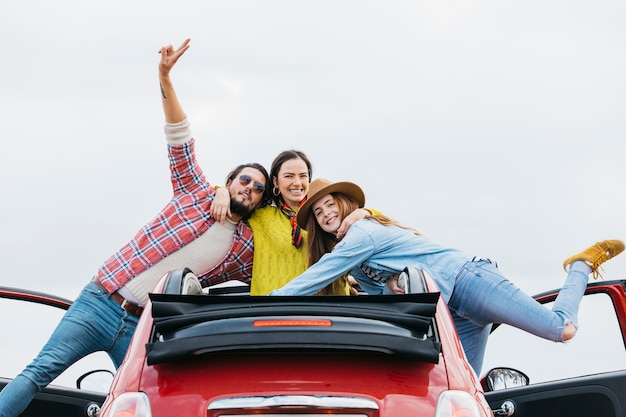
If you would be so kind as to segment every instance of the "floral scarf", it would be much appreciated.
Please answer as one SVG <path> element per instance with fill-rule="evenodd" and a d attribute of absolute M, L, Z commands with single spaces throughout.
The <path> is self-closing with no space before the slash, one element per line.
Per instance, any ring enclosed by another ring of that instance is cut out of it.
<path fill-rule="evenodd" d="M 281 199 L 280 204 L 280 208 L 282 212 L 290 221 L 292 228 L 292 243 L 295 248 L 299 249 L 303 242 L 303 237 L 299 226 L 296 219 L 297 212 L 295 211 Z M 300 207 L 306 202 L 306 198 L 300 202 L 299 207 Z"/>

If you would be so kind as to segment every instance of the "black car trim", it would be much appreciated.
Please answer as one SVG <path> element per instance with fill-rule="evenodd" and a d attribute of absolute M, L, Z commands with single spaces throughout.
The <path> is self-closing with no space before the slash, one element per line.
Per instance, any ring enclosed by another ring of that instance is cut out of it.
<path fill-rule="evenodd" d="M 155 323 L 153 341 L 146 346 L 148 364 L 152 365 L 207 353 L 258 350 L 277 350 L 298 348 L 332 350 L 351 350 L 376 352 L 406 356 L 432 363 L 439 363 L 440 343 L 436 340 L 431 328 L 440 293 L 417 294 L 352 297 L 348 296 L 293 297 L 245 296 L 214 297 L 210 296 L 186 296 L 167 294 L 151 294 L 153 319 Z M 325 328 L 313 328 L 300 326 L 254 329 L 251 324 L 255 319 L 278 318 L 284 319 L 293 318 L 330 319 L 336 322 L 333 326 Z M 206 322 L 218 323 L 228 320 L 229 331 L 220 331 L 218 326 L 205 326 Z M 352 319 L 357 329 L 350 325 Z M 381 323 L 387 326 L 381 331 Z"/>
<path fill-rule="evenodd" d="M 72 303 L 72 300 L 65 298 L 31 290 L 28 290 L 11 287 L 0 286 L 0 298 L 11 299 L 56 307 L 64 310 L 68 309 Z"/>

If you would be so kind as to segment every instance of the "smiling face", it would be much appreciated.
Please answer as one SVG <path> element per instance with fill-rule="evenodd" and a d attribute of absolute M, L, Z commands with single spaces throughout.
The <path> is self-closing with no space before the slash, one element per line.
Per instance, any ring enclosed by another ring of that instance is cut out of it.
<path fill-rule="evenodd" d="M 284 161 L 277 174 L 273 179 L 274 187 L 278 188 L 284 202 L 296 211 L 308 192 L 310 179 L 309 172 L 309 168 L 304 160 L 297 158 Z"/>
<path fill-rule="evenodd" d="M 235 215 L 240 216 L 244 216 L 256 208 L 262 200 L 264 190 L 266 186 L 265 176 L 257 169 L 250 167 L 244 167 L 236 177 L 227 184 L 231 197 L 231 212 Z"/>
<path fill-rule="evenodd" d="M 327 194 L 320 198 L 311 206 L 311 210 L 318 224 L 322 230 L 328 233 L 335 234 L 339 228 L 342 220 L 339 207 L 336 203 L 335 200 L 331 194 Z"/>

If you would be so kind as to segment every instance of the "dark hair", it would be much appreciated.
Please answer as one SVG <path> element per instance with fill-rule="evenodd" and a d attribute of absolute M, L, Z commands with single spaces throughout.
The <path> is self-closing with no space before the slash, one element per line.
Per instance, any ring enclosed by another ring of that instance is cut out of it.
<path fill-rule="evenodd" d="M 261 201 L 258 206 L 258 208 L 271 204 L 272 198 L 272 184 L 269 176 L 265 168 L 261 164 L 257 163 L 247 163 L 239 165 L 235 168 L 227 175 L 225 185 L 228 184 L 237 177 L 244 168 L 250 168 L 255 169 L 262 173 L 264 177 L 265 181 L 265 189 Z"/>
<path fill-rule="evenodd" d="M 304 161 L 307 166 L 309 177 L 309 181 L 311 181 L 313 168 L 311 163 L 306 154 L 300 151 L 294 150 L 287 150 L 282 152 L 276 157 L 272 163 L 270 171 L 270 178 L 271 182 L 268 182 L 270 191 L 273 189 L 273 179 L 278 177 L 278 174 L 283 164 L 287 161 L 294 159 L 300 159 Z M 280 195 L 276 196 L 275 197 L 273 193 L 269 195 L 277 205 L 280 200 Z"/>

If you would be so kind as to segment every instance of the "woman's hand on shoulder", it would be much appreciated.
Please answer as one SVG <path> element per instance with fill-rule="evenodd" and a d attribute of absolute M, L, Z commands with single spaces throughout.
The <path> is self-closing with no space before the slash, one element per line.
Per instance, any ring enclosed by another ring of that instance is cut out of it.
<path fill-rule="evenodd" d="M 343 219 L 342 223 L 337 231 L 337 239 L 340 240 L 344 237 L 348 230 L 351 225 L 355 223 L 355 222 L 364 218 L 371 213 L 368 210 L 359 208 L 355 210 Z"/>

